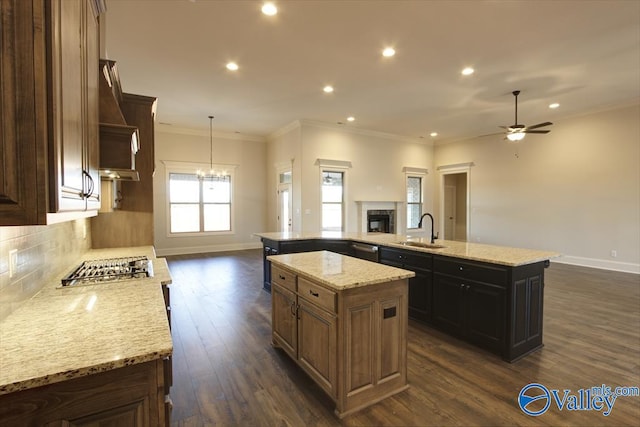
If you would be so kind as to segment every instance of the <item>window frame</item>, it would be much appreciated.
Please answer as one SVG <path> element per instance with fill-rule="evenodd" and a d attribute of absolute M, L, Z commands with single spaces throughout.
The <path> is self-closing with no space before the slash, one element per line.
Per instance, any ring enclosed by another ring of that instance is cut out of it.
<path fill-rule="evenodd" d="M 320 182 L 320 231 L 337 232 L 345 232 L 345 222 L 347 217 L 346 212 L 346 190 L 347 170 L 346 168 L 326 166 L 327 167 L 320 167 L 320 172 L 319 176 Z M 324 173 L 338 173 L 342 174 L 342 198 L 340 203 L 334 202 L 326 202 L 326 204 L 336 205 L 340 204 L 341 214 L 341 225 L 340 230 L 325 229 L 323 226 L 323 208 L 325 204 L 323 200 L 322 188 L 323 184 L 323 177 Z"/>
<path fill-rule="evenodd" d="M 206 237 L 228 235 L 235 235 L 235 197 L 236 175 L 236 165 L 218 164 L 213 165 L 214 170 L 221 170 L 225 171 L 230 180 L 230 192 L 229 203 L 222 203 L 229 206 L 229 213 L 230 229 L 218 231 L 204 231 L 204 218 L 203 214 L 205 205 L 216 204 L 221 203 L 204 203 L 203 198 L 203 181 L 199 179 L 199 201 L 198 201 L 201 231 L 193 232 L 171 232 L 171 203 L 170 184 L 171 174 L 187 174 L 197 176 L 197 170 L 210 170 L 211 165 L 199 163 L 173 162 L 163 162 L 165 166 L 166 197 L 165 201 L 166 215 L 166 237 L 170 238 L 183 237 Z"/>
<path fill-rule="evenodd" d="M 406 213 L 405 218 L 407 231 L 411 230 L 418 231 L 419 229 L 416 223 L 416 227 L 412 227 L 409 221 L 410 206 L 415 205 L 419 205 L 419 217 L 421 217 L 424 212 L 425 197 L 425 179 L 427 174 L 427 170 L 420 170 L 413 168 L 404 168 L 405 176 L 405 193 Z M 408 197 L 409 180 L 412 178 L 416 178 L 420 179 L 420 189 L 419 193 L 420 197 L 420 202 L 409 202 Z"/>

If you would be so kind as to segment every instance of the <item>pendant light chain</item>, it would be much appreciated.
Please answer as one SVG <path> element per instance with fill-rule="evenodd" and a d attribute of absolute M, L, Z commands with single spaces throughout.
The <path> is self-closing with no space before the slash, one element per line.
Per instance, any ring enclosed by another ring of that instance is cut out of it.
<path fill-rule="evenodd" d="M 210 173 L 213 177 L 214 172 L 213 171 L 213 146 L 212 127 L 212 123 L 214 116 L 211 115 L 207 117 L 210 119 Z"/>

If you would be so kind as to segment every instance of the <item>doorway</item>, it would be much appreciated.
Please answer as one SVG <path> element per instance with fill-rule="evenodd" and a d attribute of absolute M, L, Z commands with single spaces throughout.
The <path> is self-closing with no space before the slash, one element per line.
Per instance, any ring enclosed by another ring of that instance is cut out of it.
<path fill-rule="evenodd" d="M 292 232 L 292 195 L 291 188 L 292 190 L 291 171 L 280 172 L 277 194 L 278 194 L 278 213 L 277 217 L 278 225 L 278 230 L 281 232 Z"/>
<path fill-rule="evenodd" d="M 467 171 L 461 172 L 442 172 L 441 201 L 441 213 L 443 238 L 447 240 L 467 241 L 468 235 L 469 215 L 468 202 L 469 198 L 468 185 L 469 176 Z"/>

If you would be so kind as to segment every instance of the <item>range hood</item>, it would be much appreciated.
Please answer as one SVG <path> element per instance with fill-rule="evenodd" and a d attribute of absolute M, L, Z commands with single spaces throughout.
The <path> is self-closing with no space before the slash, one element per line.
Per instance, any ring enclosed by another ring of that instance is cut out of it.
<path fill-rule="evenodd" d="M 99 96 L 100 173 L 101 179 L 139 181 L 139 175 L 135 168 L 135 156 L 139 149 L 139 133 L 137 127 L 127 125 L 124 115 L 121 110 L 122 96 L 122 91 L 115 61 L 100 59 Z"/>

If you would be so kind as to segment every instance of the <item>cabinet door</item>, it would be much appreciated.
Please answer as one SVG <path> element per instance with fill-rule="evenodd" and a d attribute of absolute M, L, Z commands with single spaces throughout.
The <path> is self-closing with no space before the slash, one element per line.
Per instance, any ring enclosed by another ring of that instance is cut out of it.
<path fill-rule="evenodd" d="M 322 310 L 307 302 L 303 298 L 299 298 L 298 317 L 298 361 L 301 367 L 332 397 L 336 397 L 337 359 L 337 353 L 336 346 L 337 336 L 336 319 L 335 315 Z"/>
<path fill-rule="evenodd" d="M 47 51 L 49 70 L 49 91 L 50 103 L 49 114 L 51 150 L 50 154 L 51 182 L 50 207 L 53 212 L 85 210 L 89 201 L 92 207 L 99 207 L 99 187 L 97 154 L 98 128 L 98 82 L 97 78 L 98 62 L 98 26 L 87 0 L 47 1 L 49 26 Z"/>
<path fill-rule="evenodd" d="M 428 270 L 424 270 L 415 268 L 408 268 L 415 272 L 416 276 L 409 279 L 409 297 L 408 301 L 409 317 L 427 322 L 431 320 L 432 312 L 432 272 Z"/>
<path fill-rule="evenodd" d="M 98 19 L 91 4 L 92 0 L 83 0 L 84 10 L 84 32 L 83 37 L 86 48 L 85 52 L 84 69 L 86 84 L 83 88 L 86 92 L 86 111 L 84 123 L 86 127 L 85 131 L 84 158 L 84 169 L 87 174 L 83 178 L 84 191 L 87 196 L 87 210 L 96 210 L 100 208 L 100 193 L 101 187 L 99 173 L 99 80 L 98 76 L 100 51 L 99 40 L 99 26 Z"/>
<path fill-rule="evenodd" d="M 466 315 L 466 334 L 469 341 L 488 349 L 496 351 L 502 350 L 506 340 L 506 324 L 507 320 L 506 311 L 506 289 L 500 286 L 481 283 L 469 283 L 465 285 Z"/>
<path fill-rule="evenodd" d="M 432 316 L 434 324 L 451 333 L 459 335 L 462 334 L 464 326 L 463 317 L 463 311 L 464 301 L 462 292 L 465 285 L 456 278 L 435 273 L 434 277 L 433 288 L 433 311 Z"/>
<path fill-rule="evenodd" d="M 43 33 L 44 11 L 42 3 L 20 0 L 1 0 L 0 8 L 0 165 L 0 225 L 24 225 L 45 223 L 47 210 L 46 165 L 46 82 L 44 74 L 45 53 Z"/>
<path fill-rule="evenodd" d="M 149 410 L 148 399 L 144 399 L 121 407 L 115 408 L 92 414 L 91 415 L 74 419 L 64 419 L 48 422 L 45 427 L 65 427 L 69 426 L 78 427 L 103 427 L 120 426 L 143 427 L 149 425 L 146 416 Z"/>
<path fill-rule="evenodd" d="M 283 348 L 293 359 L 297 359 L 297 336 L 296 297 L 294 293 L 274 283 L 272 285 L 272 337 L 274 344 Z"/>

